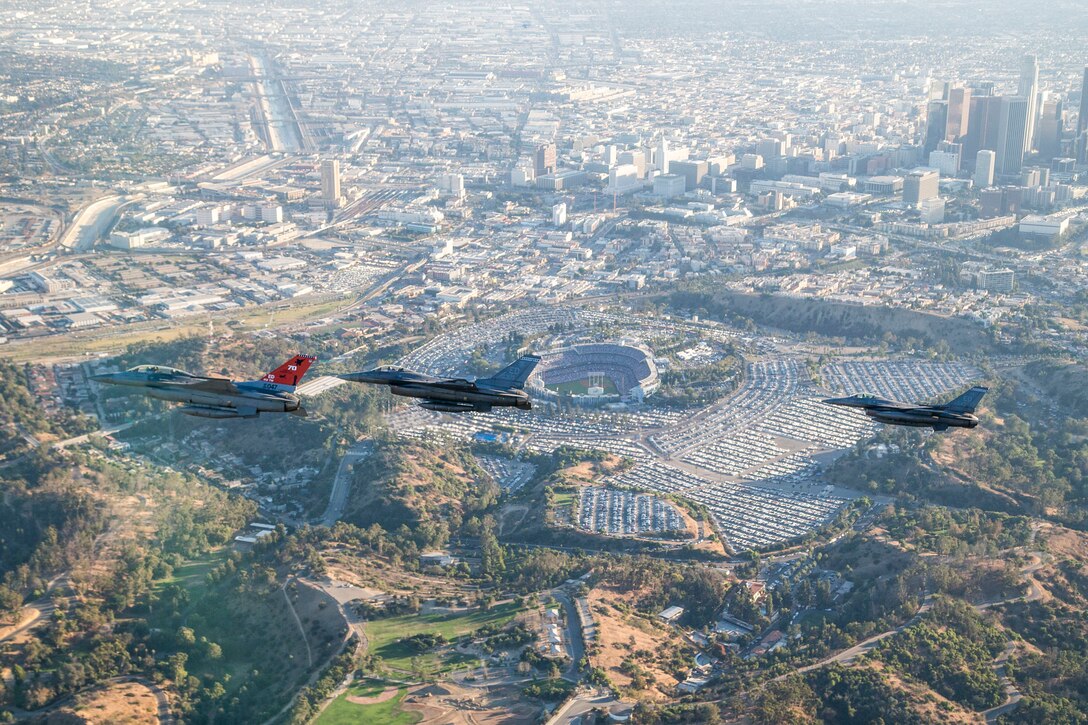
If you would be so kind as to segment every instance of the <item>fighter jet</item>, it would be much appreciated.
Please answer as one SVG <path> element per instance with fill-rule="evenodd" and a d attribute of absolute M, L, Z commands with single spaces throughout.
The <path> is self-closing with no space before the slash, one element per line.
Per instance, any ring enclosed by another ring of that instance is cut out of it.
<path fill-rule="evenodd" d="M 397 367 L 384 366 L 371 371 L 364 371 L 340 375 L 343 380 L 389 386 L 391 392 L 395 395 L 423 399 L 419 406 L 427 409 L 445 412 L 489 412 L 493 406 L 514 407 L 524 410 L 532 409 L 530 398 L 523 388 L 526 381 L 541 358 L 535 355 L 525 355 L 491 377 L 472 380 L 460 378 L 439 378 Z"/>
<path fill-rule="evenodd" d="M 989 388 L 976 386 L 944 405 L 921 406 L 890 401 L 879 397 L 867 394 L 858 394 L 847 397 L 826 399 L 825 403 L 849 407 L 863 408 L 866 414 L 878 422 L 895 425 L 917 427 L 930 427 L 936 431 L 946 431 L 949 427 L 972 428 L 978 426 L 978 419 L 974 414 L 976 407 L 987 392 Z"/>
<path fill-rule="evenodd" d="M 317 357 L 297 355 L 264 376 L 260 380 L 235 382 L 224 378 L 198 375 L 169 367 L 154 365 L 141 365 L 125 371 L 92 376 L 93 380 L 102 383 L 140 387 L 148 397 L 166 401 L 184 403 L 179 411 L 190 416 L 219 419 L 234 418 L 256 418 L 262 413 L 289 413 L 303 417 L 307 414 L 295 392 L 298 383 Z"/>

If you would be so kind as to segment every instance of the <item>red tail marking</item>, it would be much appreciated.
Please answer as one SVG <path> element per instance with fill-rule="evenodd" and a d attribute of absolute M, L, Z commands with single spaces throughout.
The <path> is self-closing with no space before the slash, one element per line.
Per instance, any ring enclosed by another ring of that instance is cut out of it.
<path fill-rule="evenodd" d="M 273 371 L 264 376 L 260 381 L 291 386 L 296 386 L 309 368 L 316 360 L 316 356 L 307 356 L 299 355 L 289 360 Z"/>

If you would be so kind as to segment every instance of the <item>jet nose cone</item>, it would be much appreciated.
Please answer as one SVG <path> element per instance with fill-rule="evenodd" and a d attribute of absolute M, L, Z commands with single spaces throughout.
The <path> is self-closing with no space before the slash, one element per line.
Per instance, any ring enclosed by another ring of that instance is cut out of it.
<path fill-rule="evenodd" d="M 849 405 L 850 402 L 852 402 L 850 398 L 829 398 L 821 401 L 826 404 L 837 405 Z"/>
<path fill-rule="evenodd" d="M 350 382 L 369 383 L 374 383 L 383 382 L 384 378 L 380 374 L 373 371 L 361 371 L 349 373 L 341 374 L 336 377 Z"/>
<path fill-rule="evenodd" d="M 95 382 L 100 383 L 108 383 L 113 382 L 113 374 L 109 373 L 103 373 L 101 374 L 92 375 L 90 379 Z"/>

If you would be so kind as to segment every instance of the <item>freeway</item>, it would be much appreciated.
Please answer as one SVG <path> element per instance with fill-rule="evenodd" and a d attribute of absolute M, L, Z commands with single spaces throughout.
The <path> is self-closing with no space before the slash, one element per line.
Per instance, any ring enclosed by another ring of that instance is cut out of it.
<path fill-rule="evenodd" d="M 282 80 L 272 74 L 272 61 L 258 55 L 250 55 L 250 64 L 256 79 L 254 86 L 257 98 L 257 110 L 261 125 L 265 132 L 265 139 L 271 151 L 281 152 L 297 152 L 302 150 L 303 144 L 301 130 L 297 122 Z"/>

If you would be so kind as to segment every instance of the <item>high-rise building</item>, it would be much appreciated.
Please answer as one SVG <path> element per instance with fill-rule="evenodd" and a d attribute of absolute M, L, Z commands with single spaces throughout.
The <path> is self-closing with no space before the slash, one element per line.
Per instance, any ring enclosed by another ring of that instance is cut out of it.
<path fill-rule="evenodd" d="M 566 203 L 560 203 L 553 206 L 551 210 L 552 216 L 552 224 L 556 227 L 561 227 L 567 222 L 567 207 Z"/>
<path fill-rule="evenodd" d="M 631 191 L 640 187 L 640 177 L 638 171 L 638 167 L 633 164 L 624 163 L 620 163 L 610 169 L 609 174 L 608 192 L 616 194 L 622 194 Z"/>
<path fill-rule="evenodd" d="M 325 159 L 321 165 L 321 179 L 322 199 L 327 206 L 337 206 L 341 200 L 340 175 L 340 162 L 336 159 Z"/>
<path fill-rule="evenodd" d="M 941 176 L 950 177 L 957 176 L 961 168 L 962 158 L 962 144 L 945 141 L 938 144 L 937 149 L 929 154 L 928 163 L 929 167 L 937 169 Z"/>
<path fill-rule="evenodd" d="M 982 189 L 993 185 L 994 177 L 996 155 L 994 151 L 987 149 L 979 150 L 976 156 L 975 166 L 974 183 L 977 189 Z"/>
<path fill-rule="evenodd" d="M 281 223 L 283 220 L 283 212 L 282 207 L 278 204 L 265 204 L 260 207 L 261 222 L 272 224 Z"/>
<path fill-rule="evenodd" d="M 1018 186 L 1006 186 L 1002 187 L 991 187 L 980 192 L 981 211 L 980 216 L 984 219 L 1019 213 L 1022 203 L 1023 189 Z"/>
<path fill-rule="evenodd" d="M 916 169 L 907 175 L 904 180 L 903 200 L 907 203 L 916 206 L 922 202 L 939 196 L 939 171 L 932 169 Z"/>
<path fill-rule="evenodd" d="M 996 166 L 996 174 L 1017 174 L 1022 167 L 1025 150 L 1025 143 L 1024 139 L 1028 129 L 1027 122 L 1029 107 L 1028 98 L 1016 96 L 1002 99 L 1001 111 L 999 121 Z"/>
<path fill-rule="evenodd" d="M 554 173 L 557 168 L 557 149 L 555 143 L 548 143 L 538 147 L 535 154 L 534 170 L 537 177 Z"/>
<path fill-rule="evenodd" d="M 920 219 L 923 223 L 932 224 L 938 224 L 944 222 L 946 207 L 945 200 L 935 196 L 935 198 L 927 199 L 919 203 Z"/>
<path fill-rule="evenodd" d="M 465 198 L 464 175 L 456 173 L 450 173 L 439 175 L 437 183 L 441 195 L 461 199 Z"/>
<path fill-rule="evenodd" d="M 939 143 L 944 140 L 948 118 L 948 102 L 944 100 L 934 100 L 929 102 L 927 106 L 926 129 L 923 145 L 924 152 L 928 153 L 936 149 Z"/>
<path fill-rule="evenodd" d="M 967 132 L 963 140 L 963 159 L 973 160 L 980 149 L 997 150 L 999 124 L 1002 98 L 990 95 L 981 95 L 976 93 L 972 95 L 969 105 L 969 118 Z"/>
<path fill-rule="evenodd" d="M 654 177 L 654 194 L 662 197 L 669 198 L 681 195 L 685 192 L 686 181 L 683 176 L 671 174 L 660 174 Z"/>
<path fill-rule="evenodd" d="M 1005 268 L 1003 269 L 987 269 L 979 270 L 976 274 L 976 285 L 980 289 L 998 292 L 1012 292 L 1015 288 L 1015 274 L 1013 270 Z"/>
<path fill-rule="evenodd" d="M 969 130 L 969 118 L 972 93 L 971 89 L 962 87 L 956 87 L 949 90 L 947 106 L 945 136 L 943 140 L 960 144 Z"/>
<path fill-rule="evenodd" d="M 632 165 L 636 167 L 638 179 L 645 178 L 646 172 L 646 154 L 640 150 L 630 150 L 619 153 L 617 157 L 617 163 L 620 165 Z"/>
<path fill-rule="evenodd" d="M 684 177 L 685 181 L 686 190 L 692 190 L 697 188 L 709 171 L 709 165 L 707 161 L 703 161 L 685 160 L 686 161 L 675 161 L 670 163 L 671 172 Z"/>
<path fill-rule="evenodd" d="M 1083 132 L 1088 131 L 1088 66 L 1086 66 L 1084 72 L 1082 83 L 1082 87 L 1077 128 L 1077 134 L 1078 138 Z"/>
<path fill-rule="evenodd" d="M 1039 88 L 1039 68 L 1037 59 L 1035 55 L 1028 54 L 1022 58 L 1017 96 L 1027 100 L 1025 128 L 1023 143 L 1025 153 L 1029 152 L 1033 147 L 1037 110 L 1037 95 Z"/>
<path fill-rule="evenodd" d="M 1056 157 L 1060 156 L 1064 113 L 1064 105 L 1061 99 L 1049 93 L 1043 93 L 1035 133 L 1035 146 L 1042 160 L 1047 161 Z"/>
<path fill-rule="evenodd" d="M 667 140 L 662 135 L 657 149 L 655 162 L 658 169 L 661 174 L 668 174 L 670 170 L 669 154 Z"/>

